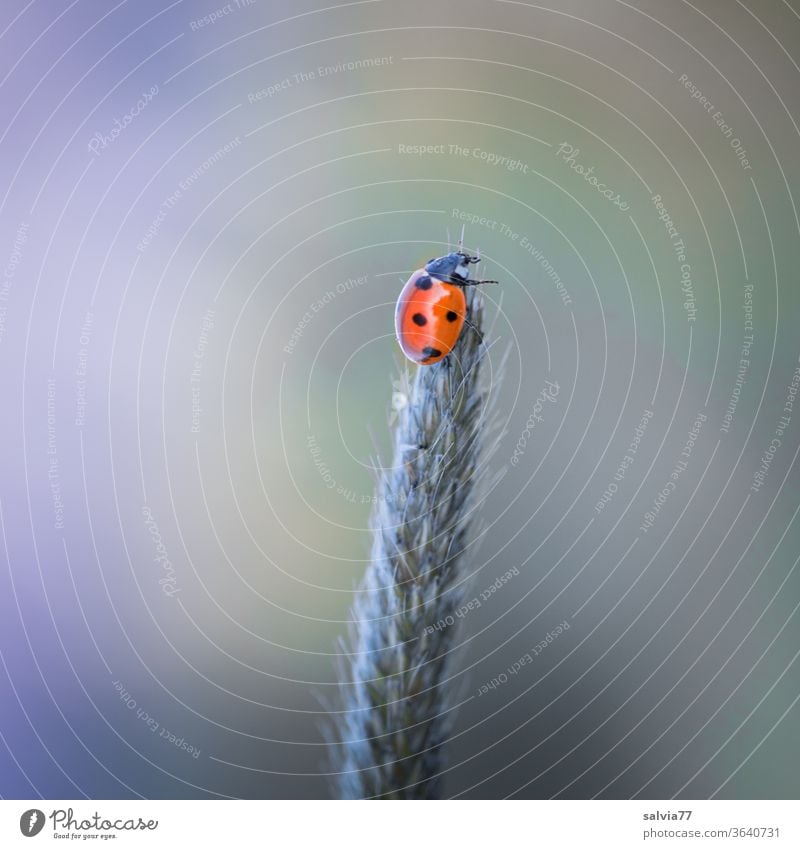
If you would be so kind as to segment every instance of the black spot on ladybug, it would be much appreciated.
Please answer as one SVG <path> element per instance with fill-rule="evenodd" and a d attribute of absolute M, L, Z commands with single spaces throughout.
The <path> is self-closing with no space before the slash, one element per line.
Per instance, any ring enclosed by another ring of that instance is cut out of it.
<path fill-rule="evenodd" d="M 451 310 L 446 313 L 446 318 L 448 322 L 453 322 L 458 318 L 458 314 L 454 311 Z"/>
<path fill-rule="evenodd" d="M 425 360 L 426 359 L 434 358 L 440 356 L 442 352 L 438 349 L 430 346 L 426 346 L 422 351 Z"/>
<path fill-rule="evenodd" d="M 423 326 L 427 324 L 427 318 L 423 314 L 419 313 L 414 313 L 412 317 L 412 321 L 418 326 Z"/>
<path fill-rule="evenodd" d="M 421 290 L 429 290 L 432 286 L 432 279 L 428 276 L 424 276 L 419 278 L 416 282 L 415 286 Z"/>

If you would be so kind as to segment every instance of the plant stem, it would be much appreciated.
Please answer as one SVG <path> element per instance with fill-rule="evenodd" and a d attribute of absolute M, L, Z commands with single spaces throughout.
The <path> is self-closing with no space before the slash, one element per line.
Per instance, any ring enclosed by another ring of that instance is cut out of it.
<path fill-rule="evenodd" d="M 339 716 L 338 733 L 339 796 L 350 798 L 435 798 L 441 794 L 443 747 L 451 726 L 456 686 L 449 678 L 457 628 L 454 615 L 463 596 L 465 549 L 469 543 L 468 528 L 474 506 L 487 394 L 481 382 L 481 364 L 487 349 L 481 338 L 483 298 L 475 288 L 467 291 L 469 321 L 450 357 L 435 365 L 418 368 L 407 403 L 394 426 L 394 463 L 378 477 L 371 562 L 353 607 L 347 682 L 342 685 L 346 711 Z"/>

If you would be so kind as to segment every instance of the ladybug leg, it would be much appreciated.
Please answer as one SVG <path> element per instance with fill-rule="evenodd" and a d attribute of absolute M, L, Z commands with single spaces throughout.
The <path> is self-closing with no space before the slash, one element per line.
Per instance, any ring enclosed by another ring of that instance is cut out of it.
<path fill-rule="evenodd" d="M 449 352 L 442 360 L 442 364 L 446 372 L 447 378 L 447 389 L 449 397 L 453 398 L 453 389 L 452 385 L 453 375 L 452 368 L 453 370 L 452 356 Z"/>
<path fill-rule="evenodd" d="M 450 275 L 447 282 L 462 287 L 482 285 L 492 284 L 499 285 L 499 281 L 493 280 L 465 280 L 454 275 Z"/>

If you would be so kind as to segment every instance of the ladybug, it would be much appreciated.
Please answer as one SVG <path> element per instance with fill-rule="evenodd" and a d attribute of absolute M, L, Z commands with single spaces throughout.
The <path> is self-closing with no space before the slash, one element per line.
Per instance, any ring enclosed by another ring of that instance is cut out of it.
<path fill-rule="evenodd" d="M 461 333 L 467 317 L 467 308 L 464 290 L 466 286 L 498 283 L 494 281 L 469 280 L 470 265 L 480 262 L 480 250 L 475 257 L 461 249 L 438 258 L 432 259 L 422 268 L 415 271 L 404 285 L 399 297 L 395 313 L 395 326 L 397 338 L 403 352 L 411 361 L 421 365 L 431 365 L 441 360 L 451 352 Z"/>

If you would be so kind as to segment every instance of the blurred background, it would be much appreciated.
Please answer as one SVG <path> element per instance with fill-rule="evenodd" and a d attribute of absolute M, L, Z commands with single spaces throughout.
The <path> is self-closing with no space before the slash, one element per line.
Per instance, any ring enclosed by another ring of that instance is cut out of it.
<path fill-rule="evenodd" d="M 465 245 L 482 251 L 481 276 L 502 281 L 487 292 L 493 409 L 504 429 L 489 466 L 501 478 L 480 507 L 468 595 L 487 598 L 459 621 L 452 682 L 464 700 L 448 748 L 447 795 L 483 798 L 797 798 L 800 599 L 798 336 L 798 13 L 787 2 L 482 2 L 361 0 L 333 5 L 282 1 L 11 3 L 0 31 L 0 261 L 0 458 L 0 796 L 64 798 L 325 797 L 331 794 L 325 732 L 353 593 L 367 565 L 374 472 L 387 457 L 392 397 L 412 370 L 394 340 L 393 309 L 403 280 L 465 228 Z M 542 389 L 559 389 L 536 409 Z"/>

